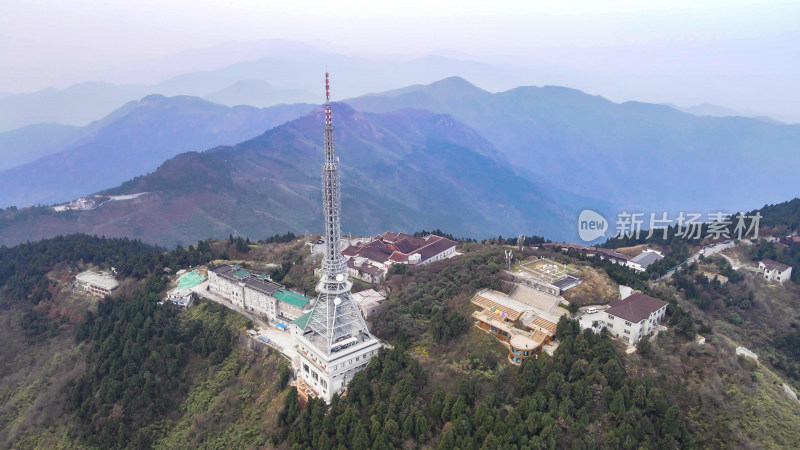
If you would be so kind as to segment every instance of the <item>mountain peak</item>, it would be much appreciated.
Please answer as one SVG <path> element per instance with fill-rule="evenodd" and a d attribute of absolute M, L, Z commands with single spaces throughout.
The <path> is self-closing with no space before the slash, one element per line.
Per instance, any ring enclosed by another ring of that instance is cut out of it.
<path fill-rule="evenodd" d="M 427 88 L 458 88 L 468 90 L 476 90 L 486 92 L 484 91 L 460 76 L 452 76 L 430 83 Z"/>

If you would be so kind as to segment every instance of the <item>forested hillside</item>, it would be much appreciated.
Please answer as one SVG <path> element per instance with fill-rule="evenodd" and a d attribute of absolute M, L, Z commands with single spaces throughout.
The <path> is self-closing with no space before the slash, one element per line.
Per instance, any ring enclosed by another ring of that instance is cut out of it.
<path fill-rule="evenodd" d="M 382 309 L 370 318 L 375 333 L 393 347 L 384 349 L 351 383 L 346 397 L 335 398 L 330 408 L 317 400 L 302 406 L 289 382 L 292 375 L 284 358 L 272 353 L 253 353 L 237 339 L 249 321 L 218 306 L 202 302 L 183 314 L 157 304 L 166 282 L 163 270 L 235 255 L 256 264 L 282 262 L 273 275 L 298 287 L 307 284 L 314 262 L 301 243 L 287 234 L 256 244 L 232 238 L 168 252 L 136 242 L 73 236 L 0 250 L 0 256 L 18 263 L 4 275 L 2 320 L 9 340 L 20 346 L 1 349 L 4 363 L 0 375 L 0 443 L 11 447 L 192 448 L 484 448 L 785 448 L 800 440 L 800 404 L 784 395 L 781 376 L 793 387 L 800 385 L 793 364 L 796 335 L 775 335 L 773 354 L 768 351 L 769 340 L 749 344 L 765 357 L 761 365 L 736 357 L 733 348 L 748 335 L 757 336 L 759 320 L 773 320 L 776 330 L 788 330 L 793 318 L 775 322 L 773 317 L 797 300 L 777 299 L 782 308 L 769 311 L 757 293 L 751 306 L 746 305 L 759 282 L 745 274 L 724 288 L 697 275 L 710 267 L 695 268 L 668 285 L 649 286 L 648 276 L 605 262 L 542 250 L 526 250 L 520 257 L 539 254 L 561 261 L 590 265 L 618 283 L 626 283 L 669 302 L 666 332 L 639 345 L 636 353 L 629 355 L 606 333 L 581 332 L 576 321 L 563 318 L 557 328 L 558 350 L 517 367 L 507 363 L 507 347 L 472 325 L 470 298 L 480 288 L 508 289 L 502 268 L 504 250 L 489 242 L 463 242 L 462 257 L 418 267 L 398 267 L 385 283 L 392 293 Z M 114 297 L 77 306 L 61 288 L 58 274 L 86 262 L 103 267 L 117 263 L 134 282 Z M 37 311 L 49 325 L 38 332 L 22 332 L 21 311 Z M 38 297 L 21 296 L 15 287 L 27 272 L 44 287 Z M 706 346 L 694 342 L 698 332 L 707 337 Z M 72 309 L 83 309 L 81 317 L 68 314 Z M 125 267 L 119 254 L 135 262 Z M 734 311 L 744 320 L 735 325 Z"/>

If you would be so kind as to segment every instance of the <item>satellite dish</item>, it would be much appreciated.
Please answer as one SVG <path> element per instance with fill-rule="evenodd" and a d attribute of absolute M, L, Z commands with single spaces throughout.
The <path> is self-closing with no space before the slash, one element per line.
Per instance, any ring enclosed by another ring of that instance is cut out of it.
<path fill-rule="evenodd" d="M 342 282 L 344 279 L 344 275 L 342 274 L 337 274 L 335 278 L 337 280 L 335 281 Z"/>
<path fill-rule="evenodd" d="M 337 297 L 334 300 L 334 305 L 337 306 L 341 304 L 341 298 Z"/>

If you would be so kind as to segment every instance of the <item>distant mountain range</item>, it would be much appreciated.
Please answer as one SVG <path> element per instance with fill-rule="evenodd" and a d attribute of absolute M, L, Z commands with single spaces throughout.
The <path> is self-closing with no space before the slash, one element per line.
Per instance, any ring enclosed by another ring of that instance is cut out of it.
<path fill-rule="evenodd" d="M 311 111 L 315 106 L 306 104 L 284 105 L 261 109 L 248 106 L 226 107 L 193 97 L 168 97 L 153 95 L 125 105 L 103 119 L 77 130 L 48 126 L 49 133 L 37 134 L 43 126 L 36 127 L 27 134 L 40 138 L 38 142 L 29 136 L 28 152 L 35 147 L 45 156 L 17 167 L 0 171 L 0 207 L 59 203 L 114 186 L 128 179 L 154 170 L 167 159 L 182 152 L 202 150 L 219 145 L 233 144 L 258 135 L 271 128 Z M 13 152 L 8 150 L 11 158 L 30 157 L 30 153 Z M 41 140 L 55 141 L 52 147 L 45 147 Z M 13 133 L 5 133 L 0 136 L 0 146 L 4 138 Z M 58 141 L 57 131 L 62 131 L 62 141 Z M 16 144 L 24 140 L 16 135 Z M 10 145 L 12 149 L 18 150 L 23 147 Z"/>
<path fill-rule="evenodd" d="M 320 96 L 311 93 L 307 91 L 295 89 L 278 89 L 263 80 L 243 80 L 223 89 L 207 95 L 203 98 L 212 102 L 228 106 L 247 105 L 258 107 L 267 107 L 279 104 L 300 103 L 316 103 L 320 100 Z"/>
<path fill-rule="evenodd" d="M 523 87 L 492 94 L 456 76 L 436 82 L 353 98 L 340 108 L 344 119 L 337 129 L 347 183 L 346 188 L 354 213 L 349 231 L 366 234 L 386 228 L 442 228 L 459 235 L 486 236 L 501 233 L 545 233 L 551 239 L 575 239 L 575 218 L 582 209 L 595 209 L 614 222 L 617 212 L 702 212 L 750 210 L 794 196 L 800 189 L 796 168 L 800 162 L 800 126 L 742 117 L 698 117 L 667 106 L 632 102 L 620 104 L 564 87 Z M 72 231 L 134 236 L 162 244 L 189 242 L 206 234 L 217 236 L 235 233 L 256 237 L 271 232 L 318 230 L 318 149 L 322 123 L 306 116 L 235 147 L 179 155 L 148 176 L 142 176 L 176 155 L 240 142 L 312 111 L 313 105 L 284 105 L 265 109 L 220 106 L 198 98 L 152 96 L 128 104 L 102 120 L 76 130 L 53 128 L 52 134 L 64 133 L 69 144 L 62 150 L 0 173 L 0 206 L 58 203 L 100 191 L 137 177 L 113 193 L 153 192 L 134 200 L 110 203 L 89 212 L 35 213 L 17 212 L 5 218 L 0 233 L 9 243 Z M 46 145 L 31 140 L 30 147 L 47 154 Z M 241 92 L 269 86 L 251 82 Z"/>
<path fill-rule="evenodd" d="M 800 164 L 800 125 L 787 125 L 740 117 L 697 117 L 666 106 L 634 102 L 619 104 L 575 90 L 561 87 L 522 87 L 494 94 L 478 88 L 462 78 L 454 77 L 427 85 L 421 85 L 345 100 L 360 111 L 385 112 L 409 107 L 449 114 L 476 129 L 512 162 L 517 173 L 548 185 L 582 195 L 591 194 L 608 200 L 619 211 L 627 209 L 649 212 L 692 210 L 750 209 L 793 196 L 800 190 L 797 168 Z"/>
<path fill-rule="evenodd" d="M 704 103 L 687 107 L 682 107 L 669 103 L 663 104 L 679 111 L 699 116 L 726 117 L 748 117 L 781 124 L 781 122 L 771 118 L 765 114 L 750 110 L 736 110 L 722 106 L 709 103 Z"/>
<path fill-rule="evenodd" d="M 506 158 L 474 130 L 449 116 L 411 109 L 381 114 L 359 113 L 343 103 L 333 105 L 337 150 L 341 158 L 343 193 L 343 232 L 369 234 L 390 229 L 407 230 L 440 228 L 457 235 L 484 236 L 525 232 L 565 238 L 572 232 L 576 207 L 590 201 L 563 194 L 513 174 Z M 129 201 L 112 202 L 90 211 L 55 212 L 50 207 L 0 212 L 0 243 L 7 244 L 63 233 L 84 232 L 113 236 L 129 236 L 164 245 L 185 245 L 210 236 L 244 235 L 257 238 L 284 231 L 317 232 L 322 228 L 321 213 L 320 172 L 322 161 L 322 109 L 316 109 L 310 114 L 273 129 L 256 138 L 231 147 L 219 147 L 200 153 L 186 152 L 167 161 L 153 173 L 136 178 L 104 193 L 117 195 L 144 192 L 150 193 Z"/>
<path fill-rule="evenodd" d="M 0 133 L 0 171 L 22 165 L 49 154 L 56 153 L 79 138 L 78 127 L 56 124 L 38 124 L 24 127 L 16 130 Z"/>
<path fill-rule="evenodd" d="M 322 95 L 309 93 L 319 92 L 325 62 L 336 78 L 336 98 L 345 98 L 422 82 L 426 83 L 454 75 L 463 75 L 489 88 L 516 86 L 527 82 L 526 74 L 495 65 L 441 57 L 429 57 L 408 61 L 375 61 L 306 49 L 290 57 L 286 55 L 264 57 L 234 64 L 219 69 L 192 72 L 177 76 L 152 84 L 114 84 L 102 82 L 89 82 L 77 84 L 64 89 L 48 89 L 32 93 L 10 95 L 0 99 L 0 132 L 40 123 L 54 123 L 82 126 L 99 119 L 126 103 L 151 94 L 170 96 L 184 95 L 201 97 L 230 106 L 242 104 L 263 107 L 284 103 L 322 102 Z"/>

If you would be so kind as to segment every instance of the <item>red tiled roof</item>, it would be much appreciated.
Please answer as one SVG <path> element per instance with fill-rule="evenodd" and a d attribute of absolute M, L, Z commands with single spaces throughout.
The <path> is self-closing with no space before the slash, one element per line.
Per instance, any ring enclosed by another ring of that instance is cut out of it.
<path fill-rule="evenodd" d="M 425 245 L 427 241 L 424 239 L 403 233 L 394 233 L 388 231 L 382 235 L 378 236 L 379 239 L 385 242 L 390 243 L 398 243 L 405 240 L 406 241 L 417 248 L 421 247 Z"/>
<path fill-rule="evenodd" d="M 358 246 L 350 245 L 342 251 L 342 255 L 347 256 L 352 256 L 356 255 L 361 247 L 362 246 Z"/>
<path fill-rule="evenodd" d="M 601 248 L 597 248 L 597 253 L 599 253 L 606 256 L 606 257 L 624 260 L 630 260 L 631 257 L 622 253 L 621 253 L 616 250 L 612 249 Z"/>
<path fill-rule="evenodd" d="M 429 236 L 427 240 L 402 233 L 395 233 L 387 231 L 383 235 L 378 235 L 374 241 L 362 246 L 349 246 L 342 252 L 344 256 L 350 257 L 359 256 L 378 263 L 393 262 L 407 262 L 410 254 L 420 253 L 421 263 L 456 245 L 456 242 L 434 235 Z"/>
<path fill-rule="evenodd" d="M 347 261 L 347 266 L 351 268 L 359 271 L 365 273 L 375 276 L 380 275 L 384 272 L 384 269 L 378 267 L 366 262 L 360 266 L 356 266 L 354 258 Z"/>
<path fill-rule="evenodd" d="M 398 251 L 408 254 L 413 252 L 413 251 L 418 249 L 420 246 L 413 243 L 407 239 L 403 239 L 394 243 L 394 245 Z"/>
<path fill-rule="evenodd" d="M 664 301 L 639 293 L 635 293 L 623 299 L 612 301 L 611 306 L 605 312 L 631 322 L 637 323 L 648 317 L 654 312 L 668 304 Z"/>
<path fill-rule="evenodd" d="M 456 242 L 450 240 L 445 238 L 439 238 L 439 239 L 430 244 L 423 247 L 417 251 L 420 255 L 423 262 L 451 248 L 456 246 Z"/>
<path fill-rule="evenodd" d="M 395 251 L 388 259 L 394 262 L 407 262 L 408 258 L 409 255 L 399 252 Z"/>
<path fill-rule="evenodd" d="M 398 233 L 395 233 L 388 231 L 383 234 L 378 236 L 379 239 L 388 241 L 392 242 L 396 240 L 399 235 Z"/>

